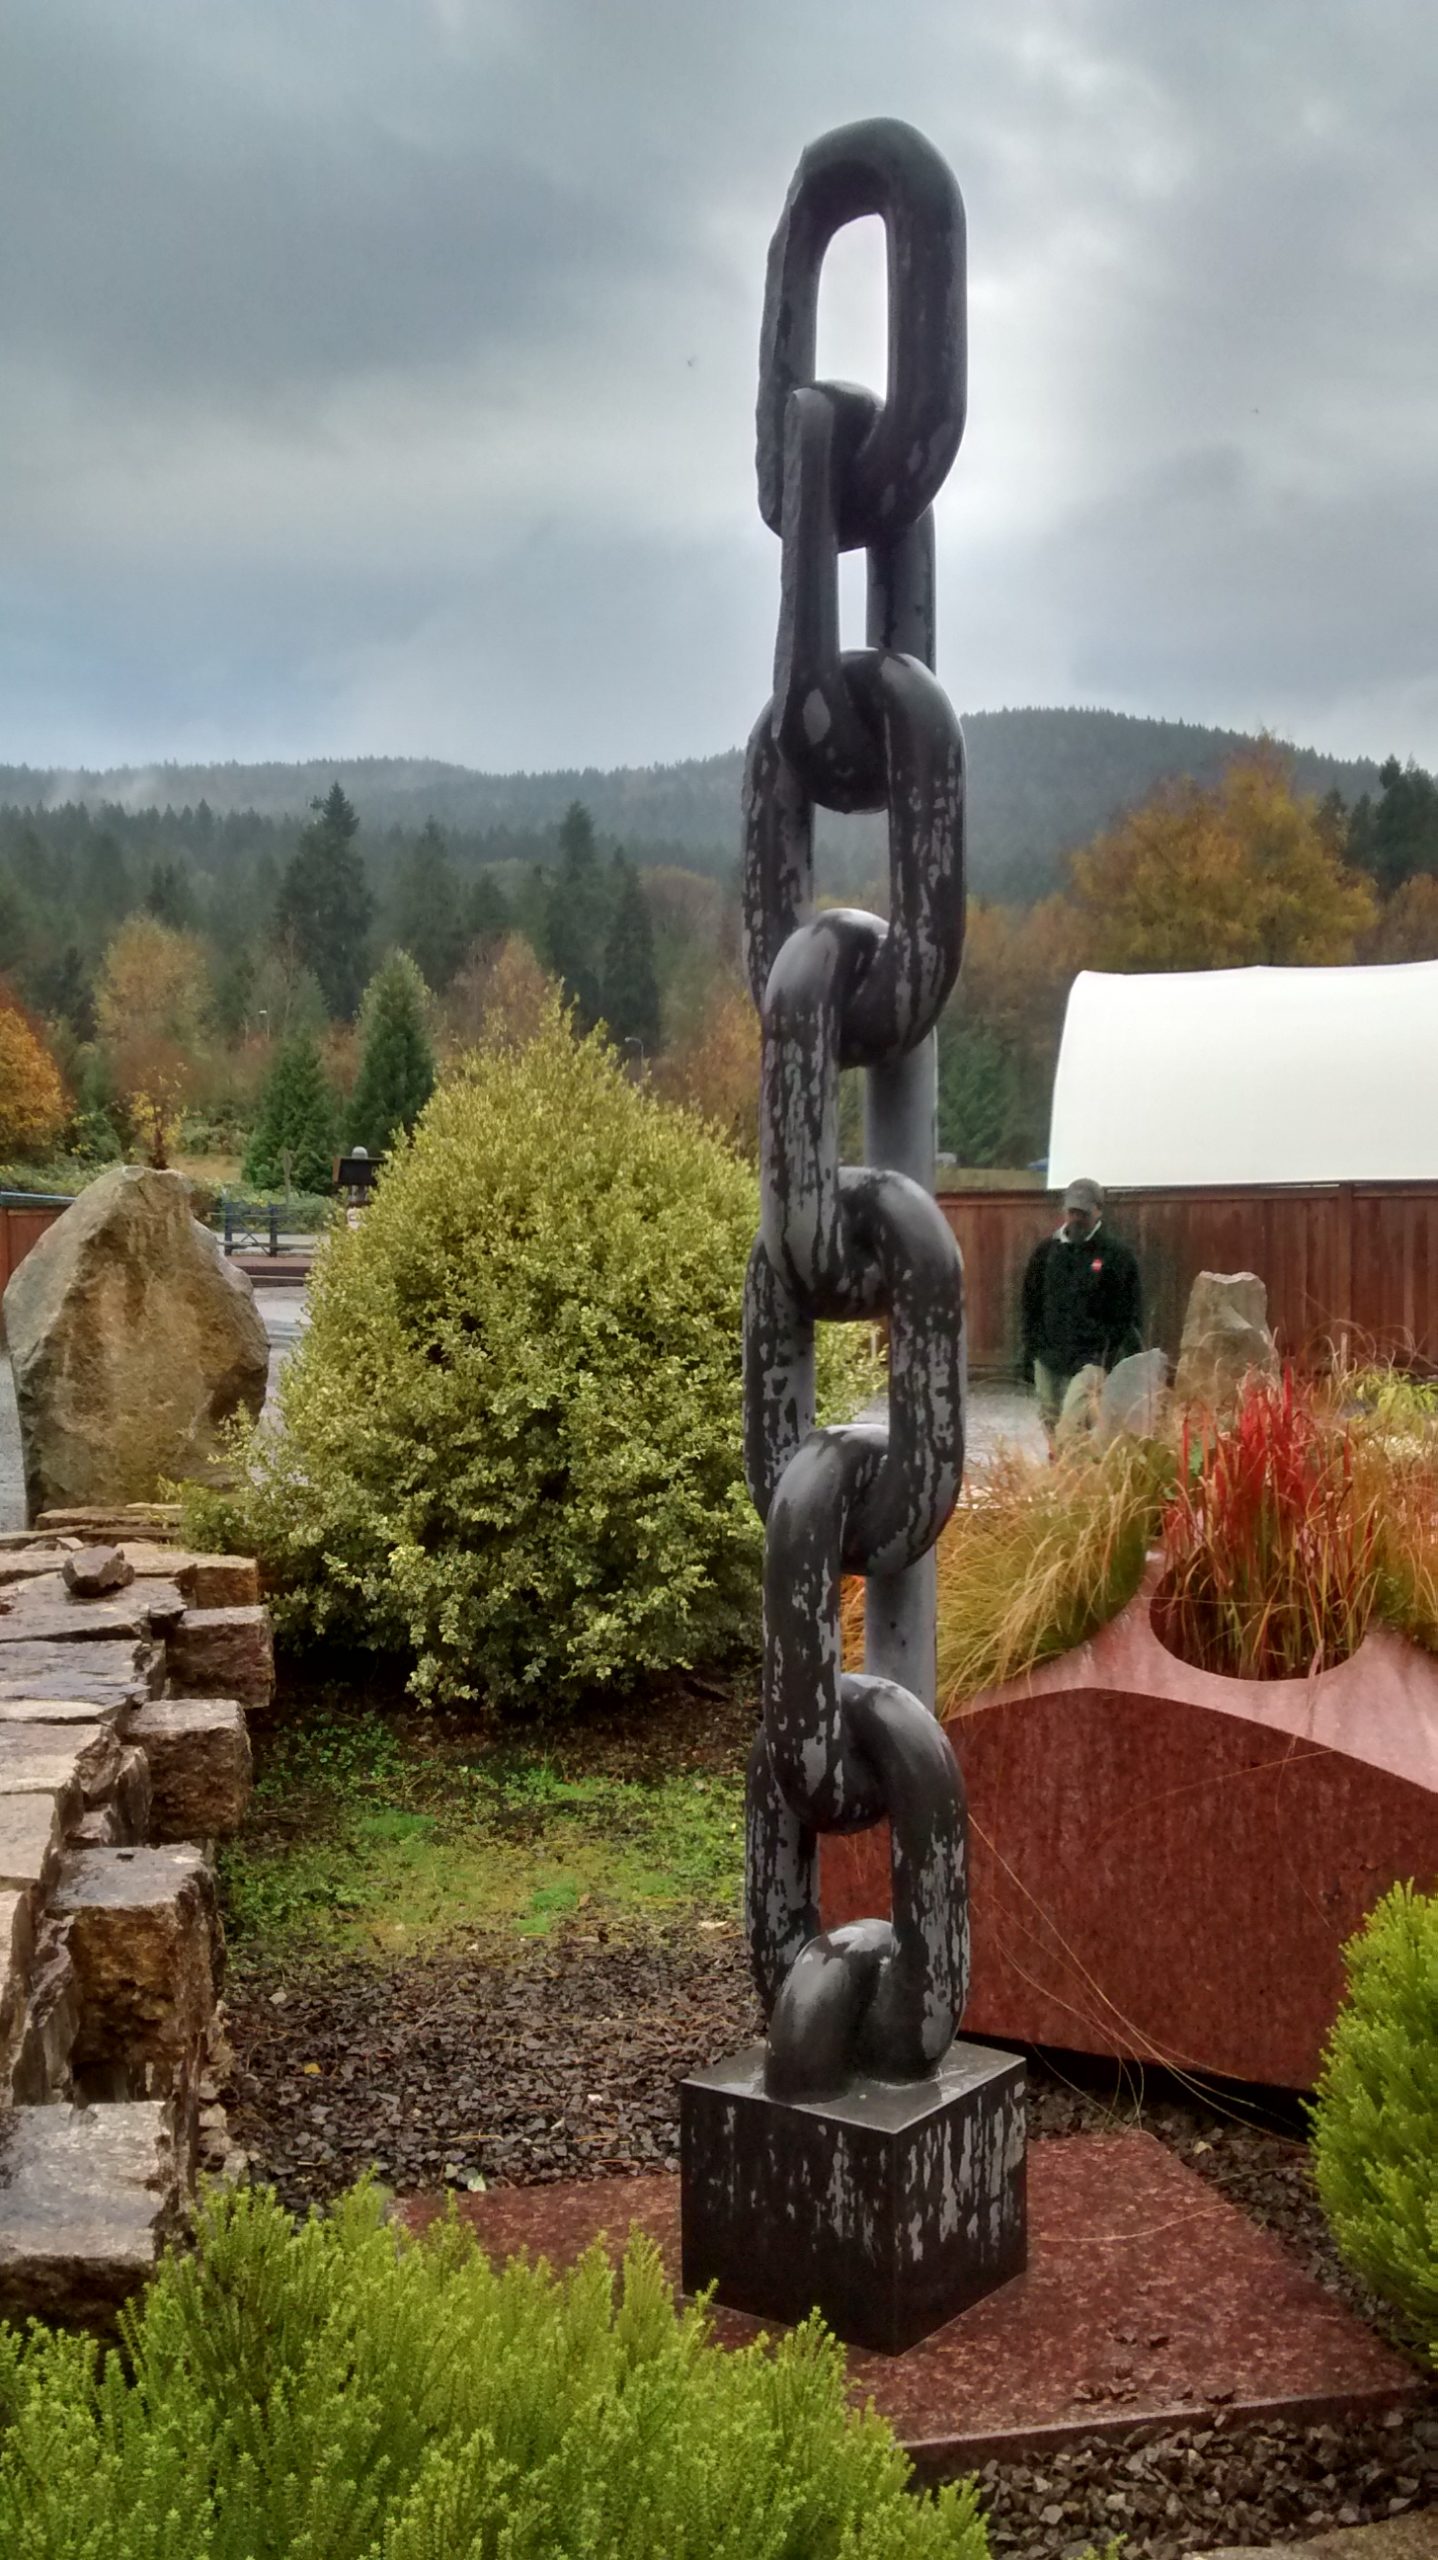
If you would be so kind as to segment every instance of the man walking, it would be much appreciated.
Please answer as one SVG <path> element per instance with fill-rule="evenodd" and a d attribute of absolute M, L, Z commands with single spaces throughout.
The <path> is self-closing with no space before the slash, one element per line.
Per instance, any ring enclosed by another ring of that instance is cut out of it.
<path fill-rule="evenodd" d="M 1058 1420 L 1068 1388 L 1079 1371 L 1093 1365 L 1107 1372 L 1121 1359 L 1141 1348 L 1141 1288 L 1137 1262 L 1130 1248 L 1106 1232 L 1102 1223 L 1104 1200 L 1099 1184 L 1083 1177 L 1070 1183 L 1064 1195 L 1062 1224 L 1034 1248 L 1025 1271 L 1022 1295 L 1023 1366 L 1036 1385 L 1039 1412 L 1052 1455 Z"/>

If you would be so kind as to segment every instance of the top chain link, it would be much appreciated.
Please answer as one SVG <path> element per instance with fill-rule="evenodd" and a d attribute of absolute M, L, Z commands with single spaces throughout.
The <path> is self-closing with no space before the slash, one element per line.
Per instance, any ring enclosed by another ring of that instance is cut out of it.
<path fill-rule="evenodd" d="M 749 1770 L 746 1891 L 751 1957 L 769 2018 L 768 2084 L 780 2095 L 819 2097 L 863 2070 L 905 2078 L 931 2070 L 950 2044 L 965 1997 L 968 1960 L 964 1812 L 954 1756 L 923 1698 L 932 1696 L 933 1590 L 930 1549 L 957 1499 L 963 1459 L 962 1275 L 954 1239 L 932 1198 L 933 1028 L 958 972 L 963 936 L 963 756 L 958 722 L 935 678 L 932 501 L 959 447 L 964 413 L 964 213 L 952 173 L 912 128 L 883 120 L 834 132 L 804 154 L 770 252 L 757 405 L 760 510 L 784 546 L 774 693 L 749 742 L 744 795 L 746 957 L 762 1024 L 761 1233 L 751 1260 L 745 1311 L 746 1461 L 752 1495 L 766 1522 L 764 1718 Z M 886 223 L 890 299 L 887 397 L 813 379 L 820 267 L 835 231 L 872 212 Z M 888 1319 L 890 1390 L 887 1423 L 815 1430 L 813 1343 L 817 1320 Z M 888 810 L 891 918 L 814 907 L 813 809 Z M 818 1836 L 887 1819 L 892 1829 L 893 1918 L 821 1933 L 817 1897 Z M 838 554 L 861 543 L 868 553 L 868 647 L 839 649 Z M 871 1165 L 839 1165 L 839 1070 L 868 1068 Z M 844 1674 L 839 1660 L 841 1575 L 867 1575 L 867 1673 Z"/>

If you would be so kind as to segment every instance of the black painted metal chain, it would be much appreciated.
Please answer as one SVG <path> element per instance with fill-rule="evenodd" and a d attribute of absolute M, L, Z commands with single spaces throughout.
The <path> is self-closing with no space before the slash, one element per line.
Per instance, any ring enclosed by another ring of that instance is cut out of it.
<path fill-rule="evenodd" d="M 936 1020 L 958 974 L 963 932 L 963 753 L 958 721 L 934 676 L 933 500 L 958 450 L 964 415 L 964 219 L 958 188 L 939 154 L 906 124 L 874 120 L 829 134 L 802 157 L 769 256 L 757 405 L 760 513 L 783 542 L 774 692 L 749 742 L 744 785 L 746 956 L 763 1028 L 761 1120 L 762 1229 L 751 1259 L 745 1307 L 746 1461 L 750 1490 L 766 1525 L 764 1715 L 749 1767 L 745 1890 L 751 1959 L 769 2020 L 768 2087 L 793 2098 L 832 2095 L 857 2072 L 909 2079 L 931 2071 L 951 2043 L 967 1991 L 968 1941 L 964 1805 L 954 1757 L 934 1713 L 934 1546 L 962 1480 L 965 1393 L 961 1262 L 932 1193 Z M 868 213 L 883 217 L 888 249 L 889 331 L 887 396 L 813 379 L 821 262 L 837 229 Z M 813 809 L 888 810 L 891 918 L 813 904 Z M 887 1318 L 890 1382 L 887 1423 L 815 1428 L 814 1325 Z M 891 1828 L 892 1916 L 821 1933 L 816 1895 L 819 1835 L 863 1829 L 887 1818 Z M 838 557 L 856 546 L 868 554 L 868 647 L 839 649 Z M 850 1065 L 866 1068 L 866 1165 L 839 1164 L 839 1077 Z M 840 1669 L 840 1576 L 866 1575 L 865 1673 Z"/>

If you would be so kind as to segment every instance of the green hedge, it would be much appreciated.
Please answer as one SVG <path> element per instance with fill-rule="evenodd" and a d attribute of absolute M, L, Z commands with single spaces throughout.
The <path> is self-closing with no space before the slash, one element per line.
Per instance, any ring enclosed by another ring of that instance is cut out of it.
<path fill-rule="evenodd" d="M 278 1433 L 241 1436 L 244 1483 L 238 1496 L 189 1495 L 187 1533 L 206 1542 L 259 1552 L 281 1630 L 409 1651 L 418 1693 L 513 1711 L 571 1708 L 593 1691 L 723 1655 L 757 1632 L 761 1532 L 742 1480 L 740 1313 L 744 1272 L 759 1213 L 755 1176 L 710 1127 L 629 1080 L 600 1036 L 577 1042 L 557 1007 L 531 1045 L 481 1051 L 436 1091 L 411 1140 L 398 1143 L 359 1222 L 326 1238 L 310 1286 L 310 1320 L 281 1377 Z M 861 1328 L 825 1328 L 820 1376 L 833 1408 L 850 1409 L 872 1380 Z"/>
<path fill-rule="evenodd" d="M 1344 1951 L 1350 1984 L 1325 2056 L 1313 2113 L 1313 2155 L 1318 2190 L 1339 2247 L 1356 2270 L 1396 2311 L 1416 2341 L 1438 2354 L 1438 1897 L 1395 1885 Z"/>
<path fill-rule="evenodd" d="M 332 2214 L 294 2229 L 268 2193 L 238 2192 L 204 2206 L 195 2256 L 169 2258 L 128 2323 L 122 2353 L 61 2332 L 0 2330 L 0 2548 L 9 2560 L 984 2560 L 987 2542 L 970 2487 L 914 2495 L 908 2462 L 883 2420 L 845 2405 L 842 2354 L 815 2324 L 738 2354 L 709 2345 L 700 2313 L 676 2311 L 653 2244 L 632 2238 L 618 2279 L 597 2248 L 564 2280 L 518 2261 L 496 2270 L 453 2221 L 418 2245 L 398 2238 L 373 2190 L 361 2189 Z"/>

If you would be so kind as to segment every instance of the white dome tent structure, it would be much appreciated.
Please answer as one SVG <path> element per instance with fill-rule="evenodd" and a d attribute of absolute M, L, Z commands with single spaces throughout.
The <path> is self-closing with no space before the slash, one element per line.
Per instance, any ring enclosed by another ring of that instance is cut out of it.
<path fill-rule="evenodd" d="M 1048 1169 L 1052 1189 L 1087 1174 L 1111 1189 L 1223 1185 L 1300 1186 L 1363 1183 L 1438 1184 L 1438 960 L 1385 966 L 1267 967 L 1161 974 L 1080 973 L 1069 994 L 1054 1089 Z"/>

